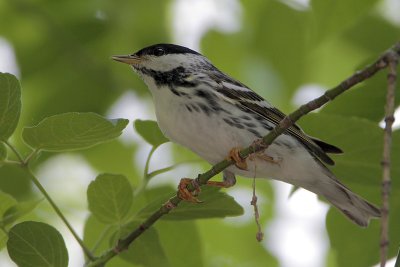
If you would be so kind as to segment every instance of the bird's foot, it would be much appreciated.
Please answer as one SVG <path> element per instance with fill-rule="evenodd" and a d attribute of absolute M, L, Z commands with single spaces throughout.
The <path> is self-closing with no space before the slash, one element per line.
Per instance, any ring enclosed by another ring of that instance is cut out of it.
<path fill-rule="evenodd" d="M 246 160 L 241 157 L 239 153 L 241 149 L 237 147 L 235 147 L 231 149 L 228 156 L 228 160 L 232 160 L 235 162 L 235 166 L 240 169 L 244 170 L 248 170 Z"/>
<path fill-rule="evenodd" d="M 264 151 L 268 148 L 268 145 L 264 144 L 264 143 L 262 139 L 257 139 L 259 140 L 255 140 L 252 144 L 253 148 L 257 147 L 261 147 L 261 150 L 257 152 L 252 153 L 249 157 L 249 159 L 253 161 L 257 158 L 267 162 L 280 165 L 281 161 L 282 163 L 282 158 L 278 158 L 267 155 Z"/>
<path fill-rule="evenodd" d="M 207 184 L 209 186 L 219 187 L 224 188 L 228 188 L 233 186 L 230 182 L 226 181 L 208 181 Z"/>
<path fill-rule="evenodd" d="M 228 188 L 234 186 L 236 183 L 236 179 L 234 173 L 233 173 L 226 170 L 223 173 L 223 180 L 222 182 L 214 181 L 208 181 L 206 185 L 213 186 L 224 188 Z"/>
<path fill-rule="evenodd" d="M 268 162 L 275 164 L 280 165 L 281 161 L 282 163 L 282 158 L 275 158 L 267 155 L 263 152 L 259 153 L 258 152 L 255 156 L 255 157 L 265 161 Z"/>
<path fill-rule="evenodd" d="M 182 178 L 178 186 L 178 191 L 177 196 L 181 199 L 189 202 L 196 203 L 200 203 L 203 201 L 200 201 L 197 197 L 201 191 L 200 187 L 196 181 L 196 179 L 186 178 Z M 193 192 L 190 192 L 186 187 L 190 184 L 195 188 Z"/>
<path fill-rule="evenodd" d="M 266 150 L 264 149 L 268 148 L 269 145 L 266 145 L 263 140 L 264 139 L 258 139 L 254 141 L 253 141 L 251 145 L 253 147 L 254 151 L 257 146 L 260 149 L 262 150 L 259 150 L 260 152 Z"/>

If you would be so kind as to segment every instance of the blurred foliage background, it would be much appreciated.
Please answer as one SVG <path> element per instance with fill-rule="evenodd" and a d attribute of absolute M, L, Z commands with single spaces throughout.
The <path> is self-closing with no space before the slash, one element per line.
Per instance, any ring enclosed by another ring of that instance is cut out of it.
<path fill-rule="evenodd" d="M 107 116 L 118 116 L 130 119 L 154 118 L 151 97 L 144 84 L 126 67 L 111 61 L 110 56 L 116 54 L 128 54 L 153 43 L 176 42 L 185 45 L 185 39 L 177 35 L 177 25 L 187 25 L 187 35 L 191 35 L 190 19 L 202 14 L 207 6 L 192 1 L 192 7 L 178 13 L 177 5 L 189 5 L 183 1 L 135 1 L 121 0 L 55 1 L 1 0 L 0 5 L 0 39 L 13 49 L 17 66 L 14 70 L 21 80 L 23 105 L 21 121 L 11 141 L 26 155 L 30 151 L 21 141 L 20 135 L 22 127 L 35 124 L 47 116 L 70 111 L 91 111 Z M 337 84 L 362 66 L 373 61 L 383 51 L 400 39 L 400 10 L 397 1 L 365 0 L 344 0 L 278 1 L 272 0 L 238 1 L 205 1 L 218 12 L 219 16 L 231 12 L 239 27 L 228 32 L 222 31 L 211 22 L 203 22 L 200 43 L 194 43 L 218 67 L 246 84 L 285 112 L 291 111 L 299 104 L 322 91 Z M 335 157 L 337 163 L 333 170 L 347 186 L 376 204 L 380 204 L 380 192 L 382 133 L 379 123 L 383 118 L 386 88 L 385 73 L 382 72 L 342 96 L 319 111 L 301 120 L 300 124 L 308 133 L 343 148 L 346 154 Z M 169 262 L 169 266 L 280 266 L 283 259 L 278 260 L 267 233 L 263 245 L 255 241 L 256 228 L 252 218 L 243 220 L 237 219 L 209 219 L 180 221 L 162 220 L 155 225 L 154 250 L 146 252 L 148 258 L 160 259 L 138 262 L 134 257 L 116 258 L 106 266 L 160 266 L 161 262 Z M 78 230 L 88 215 L 85 191 L 90 179 L 102 172 L 126 174 L 134 188 L 140 187 L 144 165 L 149 149 L 137 135 L 132 127 L 127 127 L 122 138 L 81 152 L 60 154 L 43 153 L 33 164 L 34 171 L 47 177 L 43 182 Z M 373 221 L 368 229 L 359 229 L 332 208 L 326 218 L 329 247 L 322 264 L 326 266 L 372 266 L 379 261 L 379 221 Z M 397 129 L 393 135 L 393 159 L 390 234 L 390 257 L 395 256 L 400 240 L 400 163 L 400 134 Z M 159 196 L 172 191 L 180 175 L 192 177 L 209 166 L 204 163 L 187 164 L 175 171 L 153 178 L 151 187 L 139 201 L 134 203 L 137 209 L 142 208 Z M 17 169 L 5 165 L 0 168 L 0 189 L 20 200 L 41 198 L 28 179 Z M 274 189 L 269 182 L 261 181 L 257 185 L 258 194 L 264 199 L 261 209 L 261 221 L 267 230 L 276 215 Z M 167 164 L 197 159 L 195 155 L 176 145 L 166 144 L 153 164 L 155 169 Z M 28 218 L 41 221 L 51 222 L 59 228 L 64 228 L 44 200 Z M 90 245 L 105 226 L 90 216 L 85 226 L 85 241 Z M 249 206 L 251 181 L 240 178 L 238 188 L 247 189 L 243 204 Z M 83 262 L 83 255 L 70 252 L 70 265 Z M 0 265 L 10 264 L 4 249 Z M 74 242 L 66 233 L 64 237 L 68 243 Z M 397 18 L 390 15 L 397 7 Z M 100 248 L 108 247 L 107 241 Z"/>

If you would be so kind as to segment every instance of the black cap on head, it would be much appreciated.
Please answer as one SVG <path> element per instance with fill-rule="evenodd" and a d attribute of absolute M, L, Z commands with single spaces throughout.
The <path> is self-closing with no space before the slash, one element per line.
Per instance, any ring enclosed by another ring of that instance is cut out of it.
<path fill-rule="evenodd" d="M 135 55 L 140 56 L 147 55 L 160 56 L 170 54 L 194 54 L 199 55 L 201 54 L 197 52 L 188 48 L 182 46 L 171 44 L 156 44 L 142 49 L 136 53 L 135 54 Z"/>

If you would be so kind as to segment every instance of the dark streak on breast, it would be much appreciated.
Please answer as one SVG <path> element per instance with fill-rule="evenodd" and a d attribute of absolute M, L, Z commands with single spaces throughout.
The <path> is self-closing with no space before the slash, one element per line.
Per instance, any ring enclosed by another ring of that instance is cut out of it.
<path fill-rule="evenodd" d="M 255 135 L 256 137 L 261 138 L 262 138 L 262 136 L 259 132 L 254 129 L 250 128 L 247 128 L 246 130 L 251 133 Z"/>

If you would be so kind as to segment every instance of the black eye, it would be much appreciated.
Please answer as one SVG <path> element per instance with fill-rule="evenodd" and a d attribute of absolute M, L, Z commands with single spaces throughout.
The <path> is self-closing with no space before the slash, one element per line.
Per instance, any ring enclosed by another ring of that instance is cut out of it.
<path fill-rule="evenodd" d="M 165 52 L 164 48 L 160 47 L 156 47 L 154 50 L 154 55 L 157 56 L 161 56 L 165 54 Z"/>

